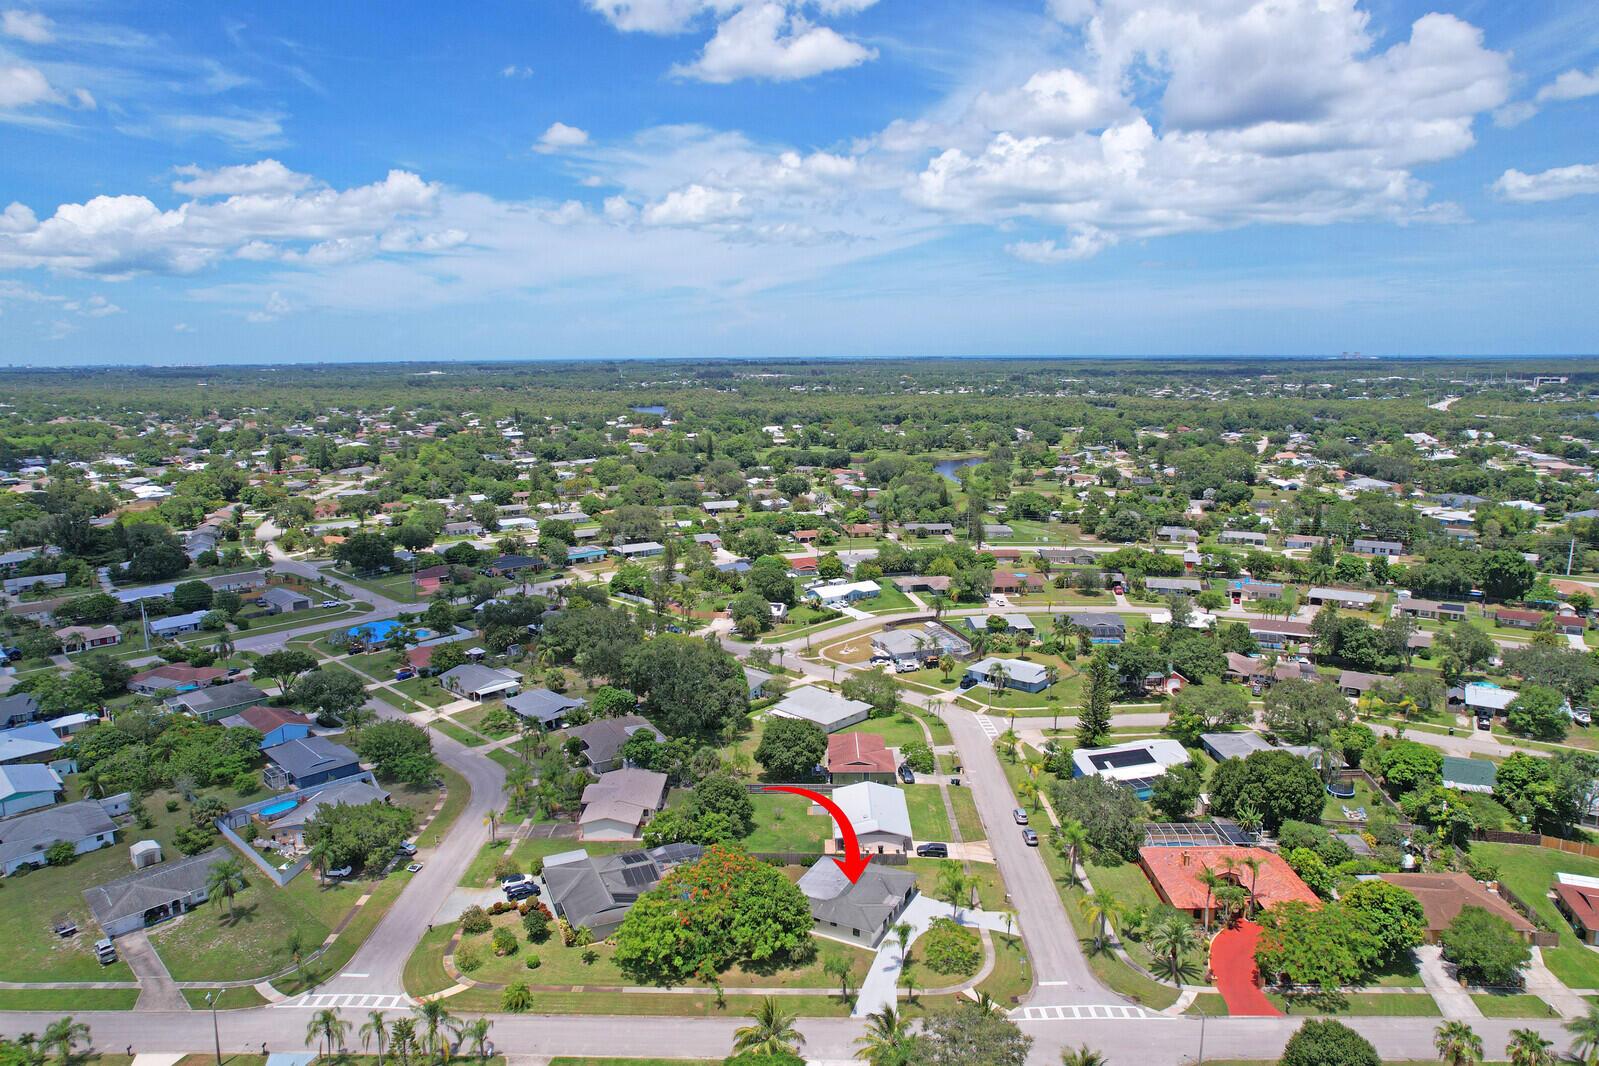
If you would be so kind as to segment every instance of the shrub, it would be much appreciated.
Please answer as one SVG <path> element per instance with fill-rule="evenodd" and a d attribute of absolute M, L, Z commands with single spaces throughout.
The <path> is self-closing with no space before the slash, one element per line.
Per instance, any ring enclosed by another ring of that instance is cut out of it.
<path fill-rule="evenodd" d="M 510 910 L 514 910 L 516 905 L 506 901 L 497 900 L 488 907 L 487 913 L 492 916 L 496 916 L 505 913 Z"/>
<path fill-rule="evenodd" d="M 910 741 L 902 746 L 901 752 L 905 762 L 917 773 L 932 773 L 935 768 L 934 753 L 924 741 Z"/>
<path fill-rule="evenodd" d="M 47 863 L 52 866 L 61 866 L 69 863 L 76 857 L 76 847 L 71 841 L 58 841 L 45 850 L 45 856 Z"/>
<path fill-rule="evenodd" d="M 518 950 L 518 944 L 515 936 L 509 928 L 501 927 L 494 930 L 491 940 L 491 945 L 495 955 L 501 957 L 512 955 Z"/>
<path fill-rule="evenodd" d="M 456 952 L 454 959 L 457 969 L 463 973 L 470 973 L 480 968 L 483 962 L 480 951 L 474 947 L 463 947 Z"/>
<path fill-rule="evenodd" d="M 501 854 L 494 867 L 493 876 L 497 879 L 518 875 L 521 871 L 515 859 L 507 854 Z"/>
<path fill-rule="evenodd" d="M 481 906 L 473 906 L 466 909 L 461 916 L 461 929 L 464 934 L 472 935 L 488 932 L 492 926 L 490 917 Z"/>
<path fill-rule="evenodd" d="M 533 996 L 527 984 L 519 981 L 510 985 L 503 990 L 501 1008 L 507 1012 L 512 1013 L 523 1013 L 531 1009 L 533 1002 Z"/>
<path fill-rule="evenodd" d="M 924 939 L 924 960 L 930 969 L 942 975 L 970 976 L 976 972 L 982 962 L 982 949 L 978 937 L 949 918 L 941 917 L 933 921 Z"/>
<path fill-rule="evenodd" d="M 1381 1066 L 1381 1062 L 1373 1046 L 1355 1031 L 1335 1021 L 1308 1021 L 1289 1039 L 1278 1066 Z"/>
<path fill-rule="evenodd" d="M 1441 938 L 1444 958 L 1455 963 L 1461 978 L 1476 983 L 1499 986 L 1514 986 L 1522 984 L 1521 970 L 1530 960 L 1530 949 L 1506 920 L 1481 908 L 1468 906 L 1462 909 L 1445 930 Z"/>
<path fill-rule="evenodd" d="M 541 959 L 539 955 L 530 952 L 525 957 L 524 964 L 527 969 L 532 970 L 539 968 L 541 964 Z"/>
<path fill-rule="evenodd" d="M 551 930 L 551 923 L 549 914 L 541 906 L 525 912 L 522 917 L 522 925 L 528 940 L 533 943 L 543 943 L 549 939 Z"/>

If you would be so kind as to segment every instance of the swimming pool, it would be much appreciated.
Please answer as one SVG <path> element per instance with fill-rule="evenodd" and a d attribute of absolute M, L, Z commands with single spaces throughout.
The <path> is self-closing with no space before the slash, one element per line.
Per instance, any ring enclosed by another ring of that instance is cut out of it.
<path fill-rule="evenodd" d="M 270 819 L 293 810 L 298 804 L 297 800 L 290 799 L 276 802 L 261 809 L 258 813 L 263 819 Z"/>
<path fill-rule="evenodd" d="M 388 619 L 364 624 L 352 627 L 347 631 L 349 637 L 372 643 L 380 643 L 390 638 L 396 630 L 401 629 L 401 624 L 398 620 Z M 428 629 L 416 629 L 412 631 L 418 640 L 425 640 L 435 635 Z"/>

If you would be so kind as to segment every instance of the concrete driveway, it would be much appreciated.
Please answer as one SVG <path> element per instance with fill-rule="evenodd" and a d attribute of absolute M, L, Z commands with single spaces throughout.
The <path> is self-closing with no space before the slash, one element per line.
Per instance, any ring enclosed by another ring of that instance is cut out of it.
<path fill-rule="evenodd" d="M 867 976 L 860 987 L 852 1017 L 863 1017 L 895 1003 L 902 968 L 903 956 L 898 940 L 891 931 L 879 946 Z M 1002 932 L 1007 929 L 1006 914 L 962 907 L 958 912 L 948 904 L 919 894 L 906 908 L 898 921 L 911 924 L 914 931 L 912 943 L 924 934 L 936 918 L 951 917 L 964 926 Z"/>

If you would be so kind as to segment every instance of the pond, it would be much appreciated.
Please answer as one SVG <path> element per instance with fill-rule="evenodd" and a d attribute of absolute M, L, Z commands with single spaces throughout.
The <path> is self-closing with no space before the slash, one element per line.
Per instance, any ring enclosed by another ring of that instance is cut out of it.
<path fill-rule="evenodd" d="M 631 409 L 634 413 L 655 415 L 664 417 L 667 413 L 667 408 L 663 405 L 645 405 L 643 406 L 633 406 Z"/>
<path fill-rule="evenodd" d="M 940 475 L 948 480 L 958 483 L 957 471 L 962 468 L 979 464 L 986 461 L 986 457 L 980 456 L 973 456 L 963 458 L 942 460 L 935 463 L 935 471 Z"/>

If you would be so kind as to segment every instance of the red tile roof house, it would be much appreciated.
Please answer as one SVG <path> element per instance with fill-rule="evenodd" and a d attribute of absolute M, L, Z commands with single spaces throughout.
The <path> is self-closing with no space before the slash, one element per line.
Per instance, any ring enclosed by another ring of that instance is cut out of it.
<path fill-rule="evenodd" d="M 796 541 L 803 544 L 809 544 L 815 542 L 819 536 L 819 530 L 815 529 L 805 529 L 803 530 L 796 530 L 791 533 L 792 538 Z"/>
<path fill-rule="evenodd" d="M 892 785 L 895 781 L 896 762 L 893 752 L 887 748 L 883 736 L 867 733 L 841 733 L 829 736 L 826 760 L 826 768 L 833 784 L 840 785 L 869 781 Z"/>
<path fill-rule="evenodd" d="M 1144 847 L 1139 854 L 1140 865 L 1162 901 L 1197 918 L 1206 918 L 1206 910 L 1215 908 L 1214 898 L 1199 878 L 1206 870 L 1253 891 L 1258 907 L 1263 910 L 1288 901 L 1302 902 L 1312 907 L 1320 907 L 1320 900 L 1278 854 L 1258 848 L 1223 846 L 1196 847 Z M 1248 859 L 1258 859 L 1262 863 L 1257 874 L 1241 864 Z"/>
<path fill-rule="evenodd" d="M 1417 898 L 1422 905 L 1426 927 L 1425 938 L 1428 943 L 1436 943 L 1443 932 L 1463 908 L 1470 906 L 1477 907 L 1505 919 L 1522 938 L 1530 940 L 1536 930 L 1532 923 L 1502 898 L 1466 874 L 1457 873 L 1385 873 L 1377 875 L 1383 880 L 1403 888 Z"/>
<path fill-rule="evenodd" d="M 404 654 L 407 664 L 418 673 L 422 673 L 430 669 L 435 648 L 434 646 L 422 646 L 407 649 Z"/>
<path fill-rule="evenodd" d="M 1584 877 L 1579 881 L 1569 882 L 1558 879 L 1573 876 L 1556 873 L 1557 881 L 1553 889 L 1557 908 L 1573 925 L 1584 943 L 1599 946 L 1599 883 L 1594 883 L 1594 879 Z"/>
<path fill-rule="evenodd" d="M 1501 607 L 1494 612 L 1494 616 L 1497 623 L 1502 626 L 1525 629 L 1536 629 L 1546 619 L 1547 615 L 1544 611 L 1505 608 Z"/>
<path fill-rule="evenodd" d="M 844 529 L 845 534 L 850 537 L 867 538 L 875 537 L 879 528 L 869 523 L 857 523 L 855 524 L 845 524 Z"/>

